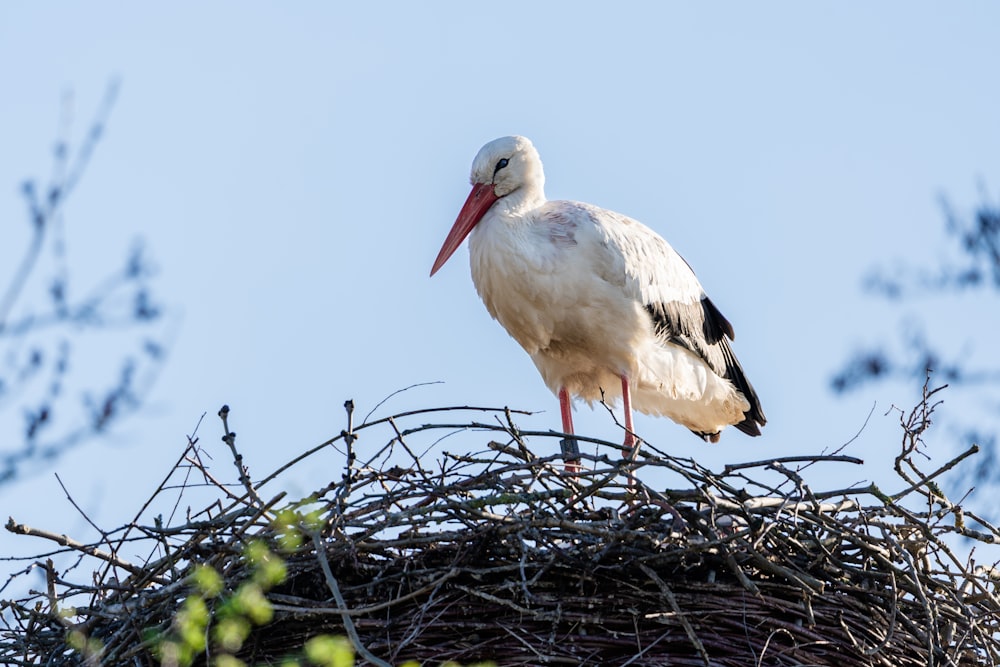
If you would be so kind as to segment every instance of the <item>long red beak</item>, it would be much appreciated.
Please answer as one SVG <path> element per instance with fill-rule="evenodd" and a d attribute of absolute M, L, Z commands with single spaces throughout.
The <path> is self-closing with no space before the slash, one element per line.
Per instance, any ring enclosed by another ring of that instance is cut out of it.
<path fill-rule="evenodd" d="M 441 268 L 462 243 L 468 235 L 497 199 L 492 183 L 475 183 L 454 224 L 445 240 L 433 265 L 430 273 L 431 277 Z"/>

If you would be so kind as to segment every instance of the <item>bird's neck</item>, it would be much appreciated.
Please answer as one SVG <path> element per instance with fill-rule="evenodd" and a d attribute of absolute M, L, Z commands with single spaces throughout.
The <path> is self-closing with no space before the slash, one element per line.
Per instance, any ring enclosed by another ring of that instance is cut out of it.
<path fill-rule="evenodd" d="M 533 184 L 523 186 L 498 200 L 494 207 L 506 218 L 524 219 L 530 210 L 531 211 L 545 204 L 546 200 L 544 190 L 539 186 Z"/>

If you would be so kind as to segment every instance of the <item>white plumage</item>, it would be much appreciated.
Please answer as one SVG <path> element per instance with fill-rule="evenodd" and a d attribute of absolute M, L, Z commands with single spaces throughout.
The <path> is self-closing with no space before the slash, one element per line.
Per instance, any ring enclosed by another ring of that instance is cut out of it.
<path fill-rule="evenodd" d="M 488 311 L 530 355 L 548 387 L 561 398 L 564 432 L 572 433 L 569 394 L 589 401 L 625 398 L 626 448 L 632 447 L 631 407 L 648 414 L 666 416 L 712 442 L 726 426 L 733 425 L 751 435 L 758 435 L 765 419 L 755 393 L 729 346 L 733 328 L 707 297 L 691 268 L 661 236 L 642 224 L 623 215 L 579 202 L 545 200 L 542 162 L 528 138 L 504 137 L 484 145 L 473 161 L 471 179 L 474 188 L 446 240 L 430 274 L 434 274 L 469 235 L 473 282 Z"/>

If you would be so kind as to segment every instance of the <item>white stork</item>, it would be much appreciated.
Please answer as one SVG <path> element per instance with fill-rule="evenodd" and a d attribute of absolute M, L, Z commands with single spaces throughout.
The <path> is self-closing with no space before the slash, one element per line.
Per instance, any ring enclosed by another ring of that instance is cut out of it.
<path fill-rule="evenodd" d="M 734 330 L 706 294 L 689 265 L 660 235 L 629 217 L 580 202 L 545 200 L 543 167 L 536 149 L 526 137 L 502 137 L 483 146 L 472 163 L 471 190 L 431 269 L 432 277 L 470 234 L 472 280 L 488 311 L 530 355 L 548 387 L 559 397 L 564 433 L 572 435 L 571 395 L 589 402 L 622 397 L 626 432 L 624 447 L 627 456 L 634 456 L 635 441 L 631 408 L 653 415 L 665 415 L 709 442 L 717 442 L 724 427 L 731 425 L 754 437 L 766 421 L 756 394 L 729 345 Z"/>

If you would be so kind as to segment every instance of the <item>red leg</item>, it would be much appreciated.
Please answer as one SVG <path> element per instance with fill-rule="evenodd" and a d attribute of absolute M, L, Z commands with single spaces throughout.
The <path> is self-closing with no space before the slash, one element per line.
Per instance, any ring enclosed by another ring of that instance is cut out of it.
<path fill-rule="evenodd" d="M 627 376 L 623 374 L 621 377 L 622 385 L 623 405 L 626 434 L 624 444 L 624 450 L 625 458 L 631 459 L 635 456 L 636 440 L 634 433 L 630 393 L 629 381 Z"/>
<path fill-rule="evenodd" d="M 558 394 L 562 420 L 563 432 L 567 434 L 574 434 L 571 411 L 571 403 L 567 392 L 565 388 L 561 388 Z"/>
<path fill-rule="evenodd" d="M 563 429 L 564 434 L 572 435 L 575 433 L 573 427 L 571 409 L 571 402 L 567 391 L 563 386 L 558 393 Z M 567 471 L 574 473 L 580 470 L 579 459 L 574 457 L 572 453 L 576 451 L 575 442 L 571 437 L 568 442 L 564 441 L 562 444 Z"/>

